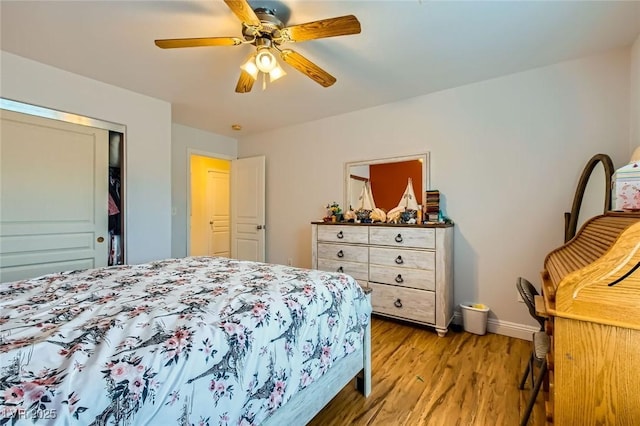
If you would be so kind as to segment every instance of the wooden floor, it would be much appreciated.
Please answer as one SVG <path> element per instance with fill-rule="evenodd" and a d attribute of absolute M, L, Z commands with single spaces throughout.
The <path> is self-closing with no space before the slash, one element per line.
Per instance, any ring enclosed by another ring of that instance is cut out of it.
<path fill-rule="evenodd" d="M 489 333 L 481 337 L 455 328 L 442 339 L 430 328 L 411 325 L 373 316 L 372 325 L 372 393 L 366 400 L 350 383 L 313 419 L 310 425 L 448 425 L 518 425 L 529 398 L 530 382 L 521 392 L 518 388 L 519 380 L 526 366 L 531 349 L 529 341 Z M 533 426 L 544 425 L 544 394 L 541 390 L 528 423 Z"/>

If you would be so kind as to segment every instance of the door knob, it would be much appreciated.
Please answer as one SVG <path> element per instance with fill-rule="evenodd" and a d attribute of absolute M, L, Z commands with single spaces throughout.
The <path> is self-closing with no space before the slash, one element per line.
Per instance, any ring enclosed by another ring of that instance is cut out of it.
<path fill-rule="evenodd" d="M 97 242 L 100 243 L 104 242 L 104 238 L 101 236 L 97 238 Z"/>

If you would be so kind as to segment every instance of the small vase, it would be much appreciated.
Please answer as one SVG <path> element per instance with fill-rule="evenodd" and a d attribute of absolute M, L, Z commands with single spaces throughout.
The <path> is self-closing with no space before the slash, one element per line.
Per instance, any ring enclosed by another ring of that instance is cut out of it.
<path fill-rule="evenodd" d="M 331 218 L 331 222 L 335 222 L 334 223 L 337 221 L 337 217 L 334 215 L 332 215 Z"/>

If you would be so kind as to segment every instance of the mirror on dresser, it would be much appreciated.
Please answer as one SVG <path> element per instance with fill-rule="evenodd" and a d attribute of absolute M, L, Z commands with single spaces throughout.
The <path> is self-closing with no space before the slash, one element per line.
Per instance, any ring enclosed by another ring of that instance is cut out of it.
<path fill-rule="evenodd" d="M 358 200 L 366 181 L 370 182 L 373 197 L 376 207 L 389 211 L 397 206 L 407 186 L 408 178 L 412 178 L 414 190 L 418 204 L 422 204 L 425 191 L 429 188 L 429 152 L 420 154 L 350 162 L 345 163 L 345 176 L 344 180 L 345 188 L 345 209 L 356 208 L 358 204 Z"/>

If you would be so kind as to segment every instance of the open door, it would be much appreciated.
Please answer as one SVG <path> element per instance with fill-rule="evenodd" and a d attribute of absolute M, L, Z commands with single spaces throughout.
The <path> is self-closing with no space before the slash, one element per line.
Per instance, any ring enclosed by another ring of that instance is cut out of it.
<path fill-rule="evenodd" d="M 265 156 L 259 156 L 234 160 L 232 161 L 231 184 L 232 224 L 231 247 L 231 257 L 235 259 L 265 262 Z"/>

